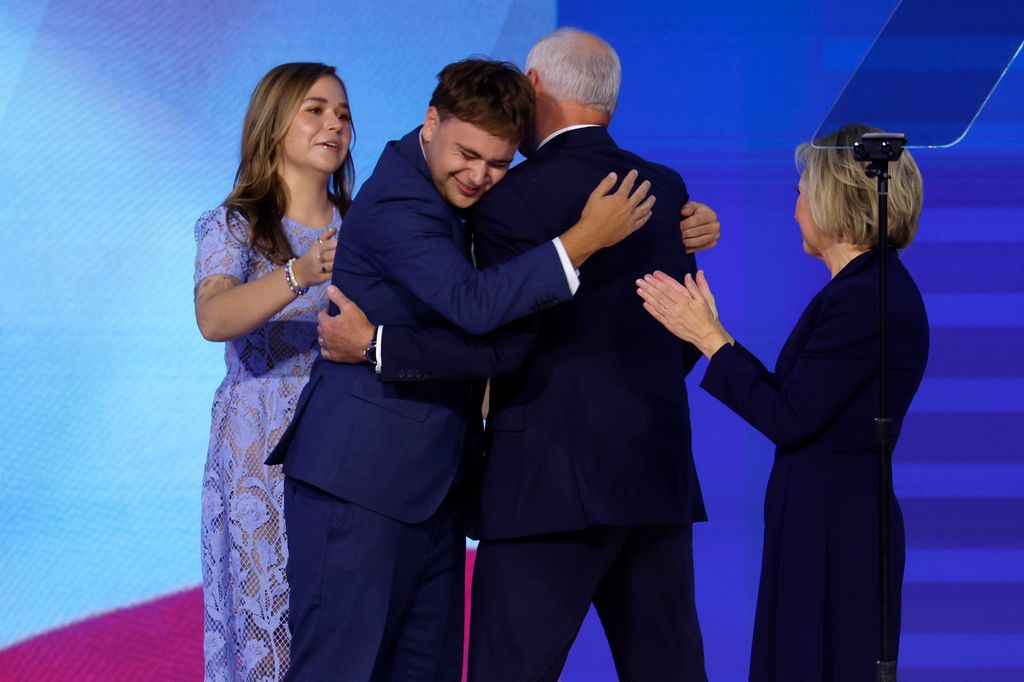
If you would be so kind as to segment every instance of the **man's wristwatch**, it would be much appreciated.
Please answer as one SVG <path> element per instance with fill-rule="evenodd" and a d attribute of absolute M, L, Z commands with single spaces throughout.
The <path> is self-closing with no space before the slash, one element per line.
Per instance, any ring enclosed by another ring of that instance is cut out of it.
<path fill-rule="evenodd" d="M 370 342 L 363 352 L 363 357 L 365 362 L 375 367 L 377 364 L 377 327 L 375 327 Z"/>

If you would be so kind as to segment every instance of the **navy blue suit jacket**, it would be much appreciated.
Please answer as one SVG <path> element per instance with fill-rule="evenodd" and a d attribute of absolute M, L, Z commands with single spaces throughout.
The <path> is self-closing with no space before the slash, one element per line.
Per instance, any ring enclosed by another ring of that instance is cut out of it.
<path fill-rule="evenodd" d="M 370 320 L 383 325 L 438 324 L 447 320 L 472 333 L 482 333 L 571 296 L 562 266 L 553 244 L 544 244 L 501 266 L 478 271 L 469 259 L 469 240 L 464 219 L 435 189 L 421 149 L 417 128 L 399 141 L 388 143 L 374 171 L 351 206 L 341 228 L 332 281 L 365 311 Z M 439 506 L 456 477 L 464 449 L 470 415 L 479 409 L 471 398 L 471 384 L 460 380 L 387 385 L 370 366 L 332 363 L 317 359 L 297 405 L 295 416 L 266 463 L 284 463 L 284 473 L 351 502 L 405 522 L 419 522 L 429 517 Z"/>
<path fill-rule="evenodd" d="M 854 259 L 812 299 L 785 344 L 771 373 L 743 346 L 723 346 L 712 358 L 701 385 L 778 445 L 765 497 L 764 551 L 754 630 L 750 680 L 848 679 L 869 679 L 879 652 L 877 447 L 874 421 L 878 408 L 878 254 L 873 250 Z M 893 250 L 889 251 L 889 305 L 888 406 L 896 435 L 924 375 L 929 347 L 928 323 L 921 294 Z M 904 559 L 904 534 L 900 506 L 891 498 L 890 575 L 894 653 L 899 645 L 900 591 Z"/>
<path fill-rule="evenodd" d="M 774 372 L 770 372 L 742 345 L 725 346 L 713 356 L 701 386 L 740 415 L 777 445 L 779 456 L 832 451 L 876 453 L 874 419 L 877 415 L 878 380 L 878 296 L 877 251 L 869 251 L 852 260 L 809 303 L 779 355 Z M 929 347 L 928 321 L 921 295 L 893 248 L 889 254 L 889 311 L 888 404 L 896 436 L 923 376 Z"/>
<path fill-rule="evenodd" d="M 622 176 L 635 167 L 650 182 L 657 202 L 649 224 L 619 244 L 595 254 L 581 267 L 581 286 L 573 300 L 531 317 L 484 339 L 469 339 L 450 327 L 386 329 L 383 366 L 390 379 L 417 371 L 435 376 L 497 376 L 492 382 L 486 444 L 472 534 L 483 539 L 521 536 L 607 524 L 622 525 L 690 522 L 706 518 L 691 451 L 689 416 L 684 378 L 700 353 L 665 330 L 644 311 L 635 291 L 635 279 L 658 268 L 678 278 L 696 269 L 694 257 L 685 253 L 679 229 L 679 210 L 688 197 L 679 173 L 618 148 L 603 126 L 563 132 L 514 169 L 479 204 L 474 214 L 475 253 L 481 268 L 507 262 L 535 245 L 557 236 L 578 217 L 593 187 L 611 170 Z"/>

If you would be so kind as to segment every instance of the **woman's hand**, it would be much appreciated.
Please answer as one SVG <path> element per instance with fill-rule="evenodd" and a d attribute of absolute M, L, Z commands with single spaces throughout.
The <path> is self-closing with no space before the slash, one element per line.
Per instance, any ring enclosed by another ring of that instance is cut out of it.
<path fill-rule="evenodd" d="M 715 299 L 710 289 L 704 274 L 704 270 L 698 270 L 695 282 L 699 293 L 704 299 L 712 313 L 715 321 L 719 321 L 719 315 Z M 694 283 L 694 278 L 687 274 L 684 278 L 684 283 L 687 279 Z"/>
<path fill-rule="evenodd" d="M 337 243 L 337 229 L 332 227 L 324 231 L 315 244 L 293 262 L 293 268 L 299 288 L 306 288 L 329 280 L 332 274 L 333 264 Z"/>
<path fill-rule="evenodd" d="M 676 336 L 695 345 L 706 357 L 710 357 L 724 345 L 735 343 L 719 322 L 715 300 L 702 271 L 698 271 L 696 281 L 690 274 L 686 275 L 682 284 L 663 272 L 657 271 L 637 281 L 638 293 L 644 300 L 644 309 Z"/>

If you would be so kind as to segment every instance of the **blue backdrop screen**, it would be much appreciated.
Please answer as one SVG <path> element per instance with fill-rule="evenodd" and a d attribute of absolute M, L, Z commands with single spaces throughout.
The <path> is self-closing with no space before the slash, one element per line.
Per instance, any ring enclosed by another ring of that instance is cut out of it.
<path fill-rule="evenodd" d="M 770 363 L 808 300 L 828 279 L 823 265 L 803 255 L 793 214 L 796 181 L 792 149 L 810 136 L 896 4 L 893 0 L 863 0 L 853 14 L 847 2 L 622 3 L 605 0 L 508 0 L 483 6 L 458 3 L 234 3 L 53 0 L 33 3 L 0 2 L 0 215 L 7 257 L 0 271 L 0 355 L 8 366 L 0 401 L 1 471 L 0 575 L 4 575 L 0 648 L 92 615 L 198 585 L 200 492 L 213 390 L 223 377 L 222 348 L 199 337 L 192 308 L 193 225 L 200 213 L 219 204 L 231 189 L 245 105 L 258 77 L 281 61 L 312 60 L 335 64 L 347 84 L 357 131 L 354 155 L 359 178 L 366 178 L 385 142 L 420 122 L 438 69 L 449 62 L 477 52 L 522 63 L 531 42 L 559 24 L 600 33 L 619 51 L 625 77 L 611 132 L 620 145 L 679 170 L 695 198 L 713 205 L 724 224 L 721 245 L 701 258 L 731 332 Z M 904 257 L 924 294 L 934 334 L 928 371 L 896 452 L 895 485 L 906 515 L 908 550 L 901 663 L 904 680 L 1009 679 L 1024 678 L 1024 467 L 1019 436 L 1024 407 L 1024 191 L 1024 78 L 1019 64 L 1012 69 L 965 141 L 952 150 L 914 153 L 925 177 L 926 201 L 919 237 Z M 695 531 L 698 598 L 711 679 L 745 678 L 761 549 L 761 507 L 772 445 L 697 388 L 703 361 L 690 378 L 697 463 L 712 520 Z M 597 622 L 588 618 L 562 679 L 615 679 Z"/>

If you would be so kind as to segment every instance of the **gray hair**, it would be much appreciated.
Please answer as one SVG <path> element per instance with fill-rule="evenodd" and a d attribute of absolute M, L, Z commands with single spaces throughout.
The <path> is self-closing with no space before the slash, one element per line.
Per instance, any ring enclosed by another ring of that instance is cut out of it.
<path fill-rule="evenodd" d="M 621 78 L 621 65 L 618 56 L 609 44 L 597 36 L 575 28 L 561 28 L 549 34 L 536 43 L 527 56 L 526 69 L 536 71 L 545 89 L 555 100 L 576 102 L 612 115 L 616 107 Z"/>

